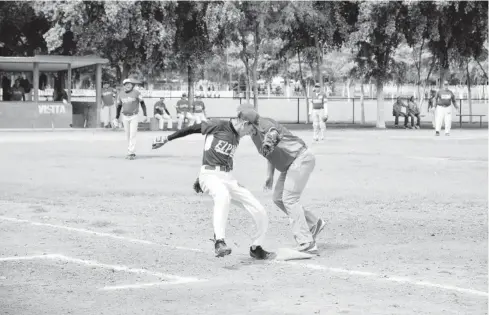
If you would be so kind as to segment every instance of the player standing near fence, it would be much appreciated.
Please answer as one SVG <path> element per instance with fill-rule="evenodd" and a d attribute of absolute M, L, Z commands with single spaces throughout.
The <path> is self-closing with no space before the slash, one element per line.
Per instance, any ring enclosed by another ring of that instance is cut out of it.
<path fill-rule="evenodd" d="M 144 122 L 148 121 L 146 107 L 141 94 L 135 87 L 136 84 L 142 84 L 136 78 L 128 78 L 123 81 L 123 89 L 119 94 L 117 100 L 117 109 L 116 118 L 113 123 L 117 126 L 118 124 L 118 120 L 122 110 L 123 117 L 123 121 L 127 142 L 128 140 L 128 154 L 126 158 L 132 160 L 136 157 L 135 151 L 136 143 L 136 137 L 138 129 L 139 117 L 138 115 L 139 111 L 139 106 L 140 104 L 145 118 Z"/>
<path fill-rule="evenodd" d="M 173 140 L 192 134 L 200 133 L 205 135 L 205 140 L 202 164 L 199 176 L 194 185 L 194 191 L 208 193 L 214 200 L 213 220 L 215 251 L 217 257 L 222 257 L 231 254 L 231 250 L 225 242 L 225 233 L 231 201 L 249 212 L 254 220 L 257 230 L 250 248 L 250 256 L 257 259 L 265 259 L 272 258 L 273 254 L 262 249 L 268 226 L 268 217 L 264 208 L 251 192 L 239 184 L 232 174 L 233 166 L 233 158 L 241 137 L 247 135 L 252 129 L 251 124 L 239 119 L 231 119 L 231 121 L 210 121 L 193 125 L 178 131 L 166 137 L 156 137 L 151 148 L 156 149 Z"/>
<path fill-rule="evenodd" d="M 244 104 L 238 108 L 238 118 L 242 119 L 251 123 L 255 129 L 250 135 L 259 153 L 268 160 L 268 174 L 264 189 L 272 189 L 275 169 L 282 173 L 277 181 L 273 195 L 273 201 L 280 209 L 288 215 L 292 227 L 292 231 L 298 246 L 297 251 L 312 253 L 317 253 L 316 238 L 324 228 L 326 224 L 323 220 L 310 211 L 303 208 L 299 201 L 304 189 L 315 166 L 315 157 L 307 147 L 304 141 L 293 134 L 283 126 L 272 119 L 264 117 L 260 117 L 250 104 Z"/>
<path fill-rule="evenodd" d="M 452 103 L 458 112 L 459 109 L 456 103 L 455 97 L 452 91 L 448 89 L 448 81 L 445 80 L 441 90 L 439 90 L 435 98 L 436 102 L 436 106 L 435 110 L 436 114 L 436 131 L 435 135 L 438 136 L 440 135 L 440 131 L 443 123 L 445 124 L 445 135 L 449 137 L 451 128 L 452 118 L 452 114 L 451 107 Z"/>
<path fill-rule="evenodd" d="M 104 128 L 111 128 L 111 122 L 115 119 L 116 115 L 116 111 L 115 104 L 116 93 L 115 89 L 111 88 L 110 87 L 109 83 L 104 83 L 102 93 L 102 100 L 101 119 L 103 123 Z"/>
<path fill-rule="evenodd" d="M 196 100 L 194 101 L 193 108 L 193 118 L 192 125 L 195 121 L 198 125 L 199 124 L 204 121 L 207 121 L 205 110 L 205 105 L 203 101 L 202 102 L 202 98 L 201 94 L 197 94 L 199 95 L 196 95 Z"/>
<path fill-rule="evenodd" d="M 168 129 L 172 129 L 173 125 L 173 121 L 171 116 L 164 102 L 165 98 L 161 97 L 159 101 L 155 103 L 154 108 L 154 117 L 158 120 L 159 126 L 159 130 L 163 130 L 164 128 L 164 122 L 167 121 L 167 125 Z"/>
<path fill-rule="evenodd" d="M 186 117 L 189 121 L 189 126 L 192 121 L 193 121 L 193 117 L 191 113 L 190 114 L 191 107 L 190 109 L 190 104 L 187 98 L 187 94 L 183 92 L 181 99 L 177 101 L 176 107 L 177 117 L 177 130 L 181 130 L 183 124 Z"/>
<path fill-rule="evenodd" d="M 437 94 L 435 90 L 431 90 L 430 93 L 430 95 L 428 101 L 428 112 L 430 113 L 432 120 L 432 125 L 433 129 L 436 129 L 436 114 L 435 110 L 436 104 L 436 98 L 435 100 L 436 94 Z"/>
<path fill-rule="evenodd" d="M 313 140 L 318 141 L 319 139 L 323 140 L 326 129 L 326 122 L 328 118 L 327 101 L 327 97 L 325 93 L 321 91 L 319 83 L 316 83 L 313 90 L 313 94 L 310 101 L 309 109 L 309 113 L 312 117 L 313 129 Z"/>

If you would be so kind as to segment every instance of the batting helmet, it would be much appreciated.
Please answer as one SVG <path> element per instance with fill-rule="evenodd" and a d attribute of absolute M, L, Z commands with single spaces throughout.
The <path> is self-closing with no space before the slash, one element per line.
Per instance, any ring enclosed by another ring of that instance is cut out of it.
<path fill-rule="evenodd" d="M 246 103 L 239 106 L 237 111 L 238 117 L 253 124 L 257 123 L 257 122 L 259 118 L 260 117 L 258 113 L 251 104 Z"/>

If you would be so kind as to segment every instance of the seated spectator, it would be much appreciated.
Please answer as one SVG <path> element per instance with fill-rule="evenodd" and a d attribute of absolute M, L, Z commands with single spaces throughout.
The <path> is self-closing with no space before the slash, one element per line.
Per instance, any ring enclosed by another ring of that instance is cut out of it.
<path fill-rule="evenodd" d="M 24 89 L 20 84 L 20 80 L 18 79 L 16 80 L 15 81 L 14 85 L 11 89 L 11 100 L 14 101 L 25 101 L 25 93 Z"/>
<path fill-rule="evenodd" d="M 159 128 L 160 130 L 164 130 L 164 125 L 165 119 L 167 122 L 167 127 L 168 129 L 172 129 L 173 125 L 172 117 L 167 109 L 166 105 L 164 102 L 165 97 L 161 97 L 159 101 L 155 103 L 154 108 L 154 117 L 158 120 L 159 124 Z"/>
<path fill-rule="evenodd" d="M 408 115 L 403 112 L 402 111 L 402 107 L 408 107 L 402 102 L 401 97 L 397 97 L 397 99 L 396 101 L 393 105 L 393 116 L 395 116 L 395 128 L 398 128 L 399 119 L 399 115 L 400 116 L 404 117 L 404 126 L 405 128 L 409 128 L 408 125 Z"/>
<path fill-rule="evenodd" d="M 414 100 L 414 96 L 411 96 L 408 100 L 407 110 L 407 114 L 411 119 L 411 128 L 421 129 L 420 128 L 420 111 L 418 105 Z M 415 116 L 417 119 L 417 123 L 415 127 L 414 125 L 414 120 Z"/>

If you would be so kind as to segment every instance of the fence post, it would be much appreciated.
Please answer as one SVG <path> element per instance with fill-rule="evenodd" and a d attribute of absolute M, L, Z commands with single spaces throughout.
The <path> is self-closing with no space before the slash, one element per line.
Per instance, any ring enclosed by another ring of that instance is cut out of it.
<path fill-rule="evenodd" d="M 242 102 L 241 104 L 242 100 L 240 95 L 239 99 L 240 103 L 241 106 Z"/>
<path fill-rule="evenodd" d="M 353 110 L 353 119 L 352 123 L 355 124 L 355 98 L 352 98 Z"/>
<path fill-rule="evenodd" d="M 459 120 L 460 128 L 462 128 L 462 102 L 463 104 L 462 99 L 460 99 L 460 114 L 459 112 L 460 117 L 459 115 L 460 119 Z"/>
<path fill-rule="evenodd" d="M 299 97 L 297 97 L 297 124 L 300 124 L 300 106 Z"/>

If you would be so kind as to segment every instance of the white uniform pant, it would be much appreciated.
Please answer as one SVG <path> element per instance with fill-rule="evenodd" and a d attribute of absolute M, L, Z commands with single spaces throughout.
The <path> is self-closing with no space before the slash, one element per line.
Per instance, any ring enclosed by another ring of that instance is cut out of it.
<path fill-rule="evenodd" d="M 430 116 L 431 114 L 432 124 L 433 129 L 436 129 L 436 112 L 435 108 L 430 108 L 429 111 Z"/>
<path fill-rule="evenodd" d="M 203 121 L 207 121 L 207 118 L 206 118 L 204 113 L 193 113 L 193 119 L 189 125 L 191 126 L 192 125 L 195 123 L 199 124 Z"/>
<path fill-rule="evenodd" d="M 248 211 L 251 215 L 256 226 L 256 230 L 252 238 L 253 242 L 252 245 L 263 245 L 268 227 L 268 218 L 267 213 L 264 208 L 260 203 L 252 194 L 249 190 L 240 185 L 231 173 L 218 170 L 209 170 L 202 166 L 199 177 L 199 182 L 203 191 L 211 196 L 214 202 L 213 223 L 215 239 L 225 239 L 225 233 L 228 217 L 230 205 L 232 203 L 238 205 Z"/>
<path fill-rule="evenodd" d="M 139 119 L 138 114 L 134 114 L 136 115 L 128 116 L 123 115 L 123 121 L 125 132 L 126 138 L 128 142 L 128 154 L 135 154 L 136 140 L 136 135 L 137 135 Z"/>
<path fill-rule="evenodd" d="M 116 116 L 116 106 L 114 105 L 110 105 L 108 106 L 103 106 L 101 110 L 101 121 L 103 122 L 104 126 L 106 126 L 114 120 Z"/>
<path fill-rule="evenodd" d="M 312 109 L 311 114 L 312 112 L 312 121 L 313 125 L 314 139 L 316 140 L 320 138 L 321 137 L 322 140 L 324 137 L 324 133 L 326 130 L 326 125 L 325 120 L 327 117 L 327 112 L 323 109 Z"/>
<path fill-rule="evenodd" d="M 193 125 L 194 120 L 194 116 L 190 113 L 189 112 L 185 113 L 178 113 L 177 116 L 177 129 L 179 130 L 181 129 L 185 118 L 187 118 L 189 121 L 189 125 Z"/>
<path fill-rule="evenodd" d="M 172 119 L 168 114 L 164 113 L 163 115 L 157 114 L 154 116 L 158 121 L 159 125 L 159 129 L 162 130 L 164 129 L 164 124 L 165 120 L 167 121 L 167 125 L 168 129 L 172 129 L 173 125 L 173 123 Z"/>
<path fill-rule="evenodd" d="M 437 106 L 435 112 L 436 110 L 436 132 L 440 132 L 443 122 L 445 125 L 445 133 L 450 133 L 451 126 L 452 120 L 452 115 L 451 106 L 447 107 L 439 106 Z"/>

